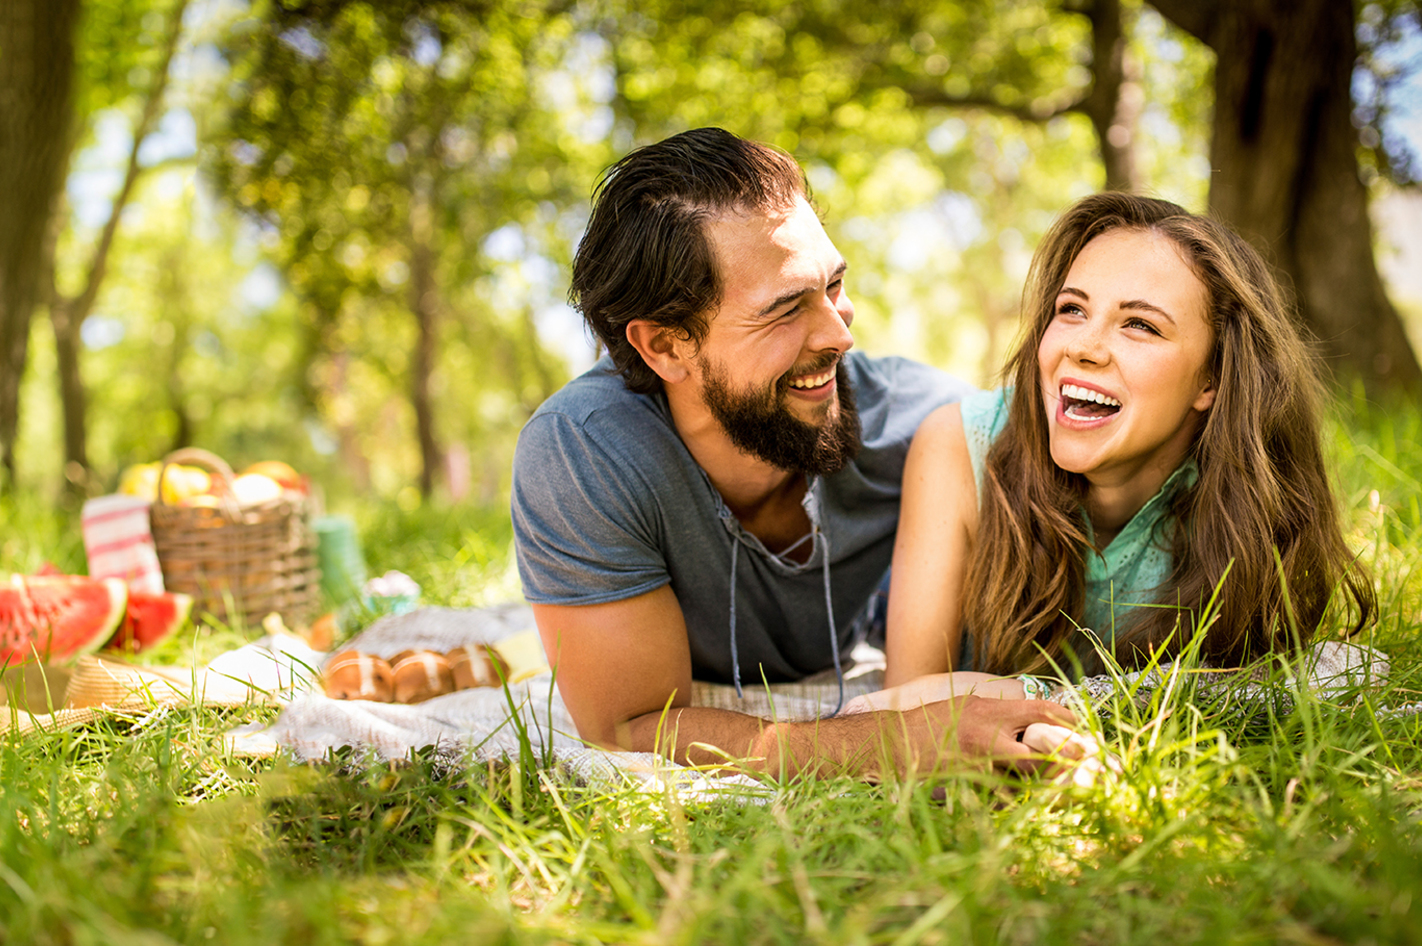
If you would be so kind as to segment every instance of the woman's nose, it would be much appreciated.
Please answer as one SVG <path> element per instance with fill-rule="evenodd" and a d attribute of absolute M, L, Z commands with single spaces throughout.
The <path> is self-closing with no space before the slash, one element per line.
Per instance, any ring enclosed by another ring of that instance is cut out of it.
<path fill-rule="evenodd" d="M 1066 348 L 1067 354 L 1073 361 L 1098 365 L 1104 364 L 1110 360 L 1109 347 L 1104 336 L 1104 332 L 1089 321 L 1078 328 L 1069 339 Z"/>

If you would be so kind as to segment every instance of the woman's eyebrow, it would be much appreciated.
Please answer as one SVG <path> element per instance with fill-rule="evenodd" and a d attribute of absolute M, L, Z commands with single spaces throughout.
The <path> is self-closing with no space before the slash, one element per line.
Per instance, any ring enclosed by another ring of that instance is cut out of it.
<path fill-rule="evenodd" d="M 1171 314 L 1157 306 L 1146 301 L 1137 299 L 1138 300 L 1131 300 L 1121 303 L 1120 308 L 1130 310 L 1143 310 L 1152 312 L 1157 314 L 1164 318 L 1174 325 L 1176 321 Z"/>
<path fill-rule="evenodd" d="M 1170 322 L 1173 326 L 1177 322 L 1169 312 L 1145 300 L 1138 299 L 1122 302 L 1119 308 L 1129 310 L 1142 310 L 1156 313 Z M 1064 285 L 1057 295 L 1068 294 L 1078 297 L 1084 301 L 1090 302 L 1090 295 L 1083 290 Z"/>

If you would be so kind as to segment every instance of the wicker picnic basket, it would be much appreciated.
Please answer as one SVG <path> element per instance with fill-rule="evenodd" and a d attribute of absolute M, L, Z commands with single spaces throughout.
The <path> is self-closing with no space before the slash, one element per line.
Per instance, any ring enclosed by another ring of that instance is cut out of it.
<path fill-rule="evenodd" d="M 316 538 L 310 526 L 311 511 L 307 497 L 285 492 L 278 499 L 240 508 L 232 491 L 233 471 L 223 459 L 205 450 L 187 447 L 164 457 L 160 481 L 170 465 L 181 464 L 201 467 L 211 474 L 216 505 L 172 505 L 165 502 L 161 490 L 151 509 L 152 532 L 167 590 L 193 595 L 195 620 L 209 614 L 228 623 L 241 622 L 256 627 L 268 613 L 277 612 L 289 628 L 306 625 L 316 616 L 320 603 L 320 571 L 316 555 Z"/>

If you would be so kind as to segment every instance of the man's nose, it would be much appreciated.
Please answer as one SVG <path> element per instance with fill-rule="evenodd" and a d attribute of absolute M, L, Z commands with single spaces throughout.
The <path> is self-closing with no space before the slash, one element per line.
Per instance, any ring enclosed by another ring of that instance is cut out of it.
<path fill-rule="evenodd" d="M 854 317 L 854 308 L 847 295 L 843 291 L 837 299 L 832 299 L 827 296 L 822 297 L 821 304 L 816 307 L 815 325 L 807 346 L 811 351 L 847 351 L 853 347 L 854 341 L 849 329 Z"/>

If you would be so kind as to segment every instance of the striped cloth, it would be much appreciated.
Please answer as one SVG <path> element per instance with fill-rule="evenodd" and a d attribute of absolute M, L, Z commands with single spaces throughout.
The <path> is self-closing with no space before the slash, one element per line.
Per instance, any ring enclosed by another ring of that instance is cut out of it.
<path fill-rule="evenodd" d="M 94 578 L 118 578 L 127 582 L 131 590 L 146 593 L 163 593 L 164 587 L 163 576 L 151 533 L 149 500 L 134 496 L 115 494 L 86 500 L 82 510 L 82 532 L 88 563 L 88 574 Z"/>

